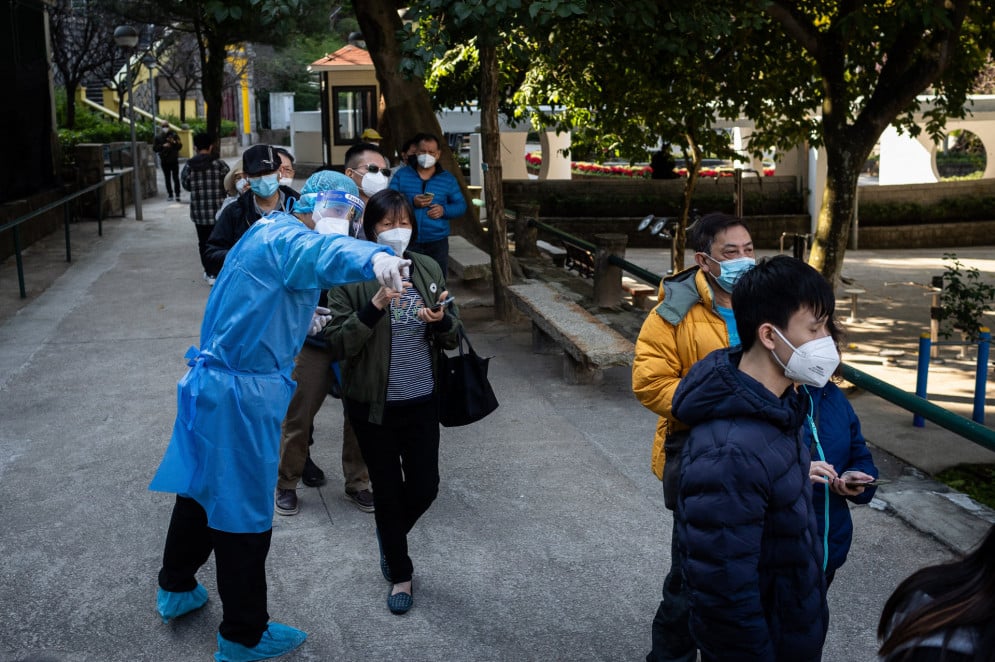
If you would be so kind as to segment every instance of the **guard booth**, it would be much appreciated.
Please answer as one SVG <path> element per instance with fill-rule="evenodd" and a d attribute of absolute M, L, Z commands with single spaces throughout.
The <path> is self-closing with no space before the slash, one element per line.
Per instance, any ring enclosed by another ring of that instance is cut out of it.
<path fill-rule="evenodd" d="M 378 129 L 377 122 L 378 109 L 381 98 L 374 65 L 367 50 L 349 44 L 309 65 L 310 71 L 319 73 L 321 97 L 320 126 L 320 143 L 316 142 L 317 135 L 308 136 L 301 132 L 294 136 L 295 154 L 298 160 L 313 163 L 324 163 L 341 167 L 349 147 L 359 142 L 362 132 L 367 128 Z"/>

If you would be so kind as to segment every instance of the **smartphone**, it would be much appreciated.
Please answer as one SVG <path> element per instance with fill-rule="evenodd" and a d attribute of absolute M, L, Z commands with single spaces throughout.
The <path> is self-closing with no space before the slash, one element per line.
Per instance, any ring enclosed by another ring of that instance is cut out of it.
<path fill-rule="evenodd" d="M 429 192 L 423 193 L 418 196 L 424 199 L 427 199 L 427 203 L 429 203 L 433 200 L 434 196 L 434 193 Z"/>
<path fill-rule="evenodd" d="M 441 302 L 438 302 L 430 307 L 430 310 L 437 311 L 454 300 L 456 298 L 453 296 L 449 296 Z"/>
<path fill-rule="evenodd" d="M 891 480 L 879 478 L 868 481 L 846 481 L 847 488 L 852 489 L 860 487 L 865 487 L 882 485 L 890 483 Z"/>

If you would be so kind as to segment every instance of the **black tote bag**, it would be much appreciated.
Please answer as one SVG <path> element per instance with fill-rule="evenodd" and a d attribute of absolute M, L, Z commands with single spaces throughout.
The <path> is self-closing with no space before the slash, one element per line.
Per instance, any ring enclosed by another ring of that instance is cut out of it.
<path fill-rule="evenodd" d="M 468 425 L 485 417 L 496 409 L 499 403 L 487 378 L 488 363 L 491 357 L 483 358 L 477 355 L 461 327 L 458 332 L 459 340 L 459 354 L 452 356 L 442 355 L 439 390 L 439 420 L 444 427 L 454 427 Z"/>

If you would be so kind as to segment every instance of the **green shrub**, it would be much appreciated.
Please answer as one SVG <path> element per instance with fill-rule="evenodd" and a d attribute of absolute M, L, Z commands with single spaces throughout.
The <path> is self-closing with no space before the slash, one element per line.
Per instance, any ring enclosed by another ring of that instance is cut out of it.
<path fill-rule="evenodd" d="M 944 337 L 950 337 L 954 330 L 961 332 L 970 340 L 976 340 L 983 324 L 982 315 L 995 301 L 995 286 L 984 282 L 980 272 L 976 267 L 967 268 L 959 261 L 955 253 L 944 253 L 943 260 L 947 265 L 943 275 L 943 288 L 940 299 L 939 319 L 941 323 L 940 334 Z"/>

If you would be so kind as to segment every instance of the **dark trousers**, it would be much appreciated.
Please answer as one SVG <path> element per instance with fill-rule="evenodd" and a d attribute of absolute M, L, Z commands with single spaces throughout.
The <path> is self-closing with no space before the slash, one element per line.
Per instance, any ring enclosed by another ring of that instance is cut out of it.
<path fill-rule="evenodd" d="M 438 494 L 439 478 L 439 441 L 438 404 L 434 399 L 428 402 L 403 406 L 387 406 L 381 425 L 369 423 L 369 406 L 347 400 L 347 411 L 368 469 L 374 495 L 376 524 L 380 534 L 383 550 L 393 581 L 399 583 L 411 580 L 414 565 L 408 555 L 407 535 L 422 514 L 427 510 Z"/>
<path fill-rule="evenodd" d="M 179 176 L 179 167 L 178 162 L 164 163 L 160 161 L 161 167 L 164 174 L 166 188 L 168 197 L 174 197 L 174 189 L 175 191 L 175 197 L 179 198 L 181 191 Z"/>
<path fill-rule="evenodd" d="M 177 496 L 165 543 L 162 566 L 158 578 L 159 586 L 166 591 L 183 592 L 192 590 L 197 586 L 196 573 L 214 550 L 218 592 L 222 602 L 224 616 L 218 630 L 223 638 L 252 648 L 259 642 L 268 625 L 265 561 L 269 550 L 272 532 L 245 534 L 223 532 L 208 527 L 206 512 L 194 499 Z"/>
<path fill-rule="evenodd" d="M 646 662 L 693 662 L 696 658 L 696 645 L 690 631 L 690 617 L 686 586 L 683 575 L 683 561 L 679 551 L 679 537 L 676 522 L 672 528 L 671 543 L 671 567 L 664 581 L 662 592 L 662 598 L 652 624 L 652 649 L 646 658 Z"/>
<path fill-rule="evenodd" d="M 427 242 L 417 242 L 413 243 L 409 246 L 409 250 L 425 255 L 432 258 L 440 265 L 444 277 L 447 277 L 447 272 L 449 245 L 448 238 L 435 241 Z"/>
<path fill-rule="evenodd" d="M 215 277 L 218 275 L 211 272 L 208 267 L 208 262 L 205 257 L 207 249 L 207 242 L 214 228 L 214 225 L 207 225 L 195 224 L 198 238 L 198 246 L 201 262 L 205 273 L 209 276 Z"/>

